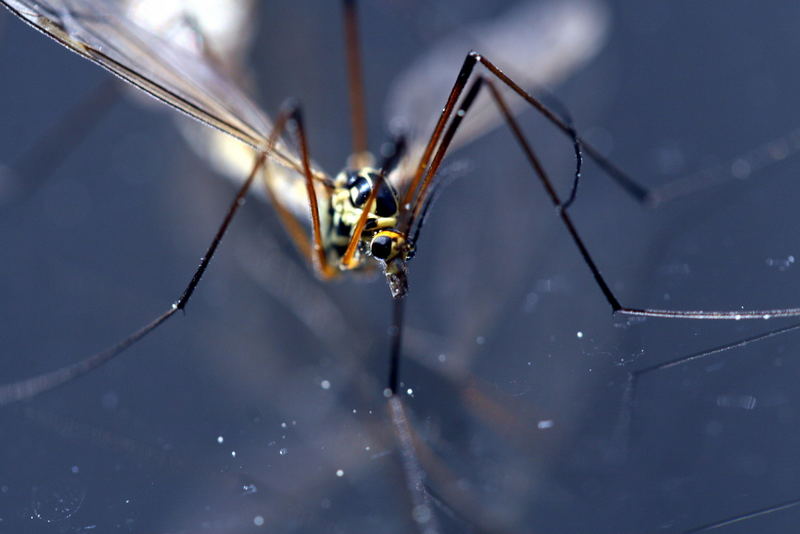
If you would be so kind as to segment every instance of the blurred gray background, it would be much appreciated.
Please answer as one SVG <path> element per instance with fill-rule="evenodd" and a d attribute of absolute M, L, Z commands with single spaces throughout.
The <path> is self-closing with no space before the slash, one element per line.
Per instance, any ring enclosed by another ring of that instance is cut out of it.
<path fill-rule="evenodd" d="M 509 134 L 502 128 L 453 156 L 470 166 L 434 206 L 411 267 L 407 351 L 402 373 L 415 429 L 425 442 L 432 487 L 445 503 L 436 510 L 444 532 L 630 533 L 679 532 L 800 497 L 800 392 L 800 333 L 781 335 L 692 363 L 640 376 L 632 411 L 625 408 L 629 373 L 781 326 L 780 322 L 704 322 L 615 319 Z M 33 401 L 0 410 L 0 532 L 413 532 L 410 508 L 381 393 L 387 369 L 388 292 L 382 279 L 319 283 L 292 249 L 268 206 L 251 200 L 236 222 L 185 315 L 174 320 L 107 367 Z M 573 215 L 601 269 L 627 305 L 695 309 L 762 308 L 800 306 L 796 237 L 799 158 L 790 157 L 743 180 L 727 180 L 730 160 L 800 126 L 798 60 L 800 5 L 795 2 L 611 2 L 610 42 L 589 65 L 554 90 L 575 116 L 577 126 L 641 181 L 653 187 L 716 165 L 721 184 L 654 209 L 638 206 L 589 163 Z M 166 308 L 179 295 L 235 192 L 188 149 L 175 128 L 174 114 L 125 100 L 37 191 L 22 201 L 5 202 L 0 215 L 0 375 L 3 383 L 56 368 L 116 342 Z M 313 157 L 330 172 L 338 171 L 350 148 L 338 2 L 273 2 L 260 7 L 259 35 L 250 58 L 265 110 L 275 110 L 288 95 L 304 103 Z M 3 10 L 0 15 L 0 162 L 9 166 L 59 117 L 108 75 L 31 30 Z M 436 35 L 497 14 L 514 2 L 364 1 L 361 13 L 372 148 L 382 140 L 384 98 L 396 73 L 436 42 Z M 564 191 L 573 166 L 569 144 L 531 112 L 521 119 Z M 719 532 L 795 532 L 800 507 L 730 525 Z"/>

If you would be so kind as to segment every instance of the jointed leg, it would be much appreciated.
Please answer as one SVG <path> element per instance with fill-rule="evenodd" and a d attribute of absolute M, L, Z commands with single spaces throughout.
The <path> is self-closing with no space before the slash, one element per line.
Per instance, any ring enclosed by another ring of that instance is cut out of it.
<path fill-rule="evenodd" d="M 290 121 L 295 126 L 301 155 L 302 166 L 308 199 L 312 225 L 313 251 L 305 229 L 298 219 L 282 204 L 271 183 L 269 165 L 264 165 L 263 184 L 273 204 L 286 231 L 304 257 L 309 258 L 314 264 L 319 275 L 323 278 L 330 278 L 336 274 L 336 269 L 328 264 L 322 241 L 319 207 L 313 175 L 311 171 L 307 140 L 302 114 L 298 105 L 293 102 L 289 102 L 283 108 L 275 122 L 272 133 L 268 139 L 266 153 L 270 152 Z"/>
<path fill-rule="evenodd" d="M 573 128 L 562 120 L 539 101 L 525 92 L 493 64 L 477 53 L 471 52 L 465 59 L 447 102 L 419 164 L 417 171 L 404 198 L 404 204 L 414 199 L 413 210 L 405 220 L 405 230 L 409 231 L 425 204 L 425 196 L 448 147 L 450 141 L 473 99 L 480 89 L 480 80 L 471 88 L 460 107 L 453 117 L 448 130 L 444 132 L 445 125 L 452 115 L 458 100 L 477 62 L 481 63 L 497 78 L 533 106 L 558 128 L 571 137 L 578 151 L 582 145 L 591 157 L 624 187 L 632 192 L 634 188 L 627 181 L 627 176 L 607 161 L 596 151 L 582 141 Z M 526 140 L 516 121 L 497 90 L 488 83 L 492 95 L 522 148 L 538 175 L 561 219 L 614 313 L 633 316 L 696 319 L 737 320 L 800 316 L 800 308 L 761 310 L 710 311 L 696 310 L 666 310 L 643 308 L 634 308 L 623 306 L 603 277 L 579 234 L 562 202 Z M 437 145 L 437 153 L 431 158 Z"/>
<path fill-rule="evenodd" d="M 0 386 L 0 406 L 30 398 L 64 384 L 97 368 L 119 355 L 164 323 L 178 311 L 185 309 L 235 215 L 243 203 L 247 194 L 257 175 L 266 163 L 267 151 L 260 151 L 257 155 L 251 171 L 246 180 L 238 191 L 212 241 L 189 282 L 176 302 L 153 320 L 114 346 L 68 366 L 24 380 Z M 294 110 L 290 110 L 282 114 L 270 138 L 270 144 L 280 136 L 280 130 Z M 305 160 L 306 174 L 311 177 L 306 155 Z M 304 145 L 304 136 L 300 137 Z"/>

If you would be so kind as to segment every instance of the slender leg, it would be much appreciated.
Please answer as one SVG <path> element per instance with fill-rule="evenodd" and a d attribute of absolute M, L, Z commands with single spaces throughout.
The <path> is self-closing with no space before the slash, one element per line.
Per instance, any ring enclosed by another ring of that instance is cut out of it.
<path fill-rule="evenodd" d="M 420 162 L 415 175 L 404 197 L 404 206 L 413 199 L 412 207 L 401 227 L 406 231 L 410 230 L 424 208 L 426 195 L 455 131 L 471 103 L 465 101 L 470 97 L 469 93 L 451 121 L 450 128 L 443 134 L 446 122 L 451 116 L 458 100 L 477 62 L 485 66 L 490 73 L 538 110 L 552 123 L 572 139 L 578 153 L 582 145 L 588 154 L 626 189 L 625 175 L 617 173 L 617 169 L 577 136 L 574 129 L 536 99 L 525 92 L 492 63 L 476 52 L 470 52 L 465 59 L 449 97 Z M 725 320 L 765 319 L 800 316 L 800 308 L 791 308 L 760 310 L 728 310 L 716 311 L 694 310 L 670 310 L 626 307 L 622 305 L 604 278 L 591 256 L 562 202 L 526 140 L 518 124 L 508 109 L 498 91 L 489 84 L 494 99 L 519 143 L 538 175 L 561 219 L 612 310 L 616 314 L 645 317 L 658 317 L 678 319 Z M 480 86 L 473 86 L 471 91 L 479 92 Z M 431 160 L 436 145 L 438 150 Z"/>
<path fill-rule="evenodd" d="M 320 276 L 325 279 L 335 276 L 338 271 L 328 264 L 322 241 L 319 206 L 314 179 L 310 166 L 310 161 L 307 140 L 302 113 L 298 105 L 292 101 L 288 101 L 284 106 L 274 125 L 273 130 L 267 144 L 267 152 L 270 152 L 289 122 L 293 124 L 296 130 L 302 163 L 302 167 L 309 203 L 312 226 L 313 250 L 302 224 L 281 202 L 273 190 L 269 176 L 269 165 L 265 165 L 265 171 L 263 175 L 263 183 L 268 195 L 272 200 L 281 221 L 288 234 L 304 257 L 310 258 Z"/>
<path fill-rule="evenodd" d="M 794 324 L 746 338 L 734 342 L 684 356 L 660 363 L 631 371 L 628 374 L 625 390 L 623 394 L 623 403 L 616 431 L 625 449 L 628 450 L 633 428 L 633 414 L 637 401 L 639 380 L 646 375 L 716 355 L 762 341 L 800 329 L 800 324 Z"/>
<path fill-rule="evenodd" d="M 363 78 L 361 62 L 361 48 L 358 33 L 358 25 L 356 0 L 343 0 L 344 20 L 348 75 L 348 85 L 351 116 L 351 124 L 353 135 L 352 152 L 355 158 L 354 165 L 359 168 L 367 164 L 363 157 L 367 154 L 368 143 L 367 138 L 367 126 Z"/>
<path fill-rule="evenodd" d="M 341 264 L 344 269 L 352 268 L 356 266 L 352 261 L 362 232 L 377 195 L 386 177 L 397 164 L 404 153 L 406 146 L 406 142 L 404 137 L 400 137 L 395 139 L 390 143 L 388 148 L 379 168 L 378 177 L 373 184 L 371 192 L 365 203 L 360 216 L 355 226 L 346 250 L 342 257 Z"/>
<path fill-rule="evenodd" d="M 0 406 L 30 398 L 64 384 L 97 368 L 113 359 L 153 331 L 174 315 L 177 311 L 185 309 L 236 213 L 244 202 L 245 197 L 257 175 L 265 164 L 267 152 L 262 151 L 257 155 L 250 174 L 238 191 L 212 241 L 189 282 L 177 301 L 153 320 L 112 347 L 72 364 L 53 371 L 16 382 L 0 386 Z M 280 136 L 280 130 L 294 111 L 290 110 L 281 114 L 270 137 L 270 144 Z M 310 176 L 310 171 L 306 174 Z"/>
<path fill-rule="evenodd" d="M 399 383 L 399 365 L 404 317 L 405 298 L 393 299 L 393 318 L 390 330 L 390 373 L 388 385 L 385 395 L 387 397 L 389 413 L 395 436 L 400 452 L 402 466 L 412 506 L 412 519 L 417 523 L 419 531 L 426 534 L 435 534 L 440 532 L 436 516 L 433 512 L 433 501 L 427 490 L 426 481 L 427 475 L 420 462 L 417 454 L 412 430 L 406 414 L 401 395 L 396 394 Z"/>
<path fill-rule="evenodd" d="M 800 504 L 800 500 L 791 500 L 769 507 L 756 510 L 742 514 L 723 520 L 701 526 L 684 532 L 684 534 L 696 534 L 702 532 L 706 532 L 729 526 L 747 520 L 796 507 Z"/>
<path fill-rule="evenodd" d="M 417 457 L 414 446 L 413 437 L 401 398 L 395 394 L 388 397 L 388 405 L 392 422 L 400 450 L 402 464 L 408 489 L 412 503 L 412 518 L 417 523 L 419 532 L 427 534 L 436 534 L 440 532 L 436 518 L 433 512 L 433 502 L 427 491 L 425 484 L 426 475 Z"/>

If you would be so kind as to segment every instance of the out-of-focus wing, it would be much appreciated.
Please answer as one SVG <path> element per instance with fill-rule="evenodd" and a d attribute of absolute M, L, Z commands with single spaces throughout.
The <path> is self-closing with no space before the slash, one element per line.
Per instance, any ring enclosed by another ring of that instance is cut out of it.
<path fill-rule="evenodd" d="M 127 15 L 140 26 L 200 61 L 212 62 L 216 70 L 235 80 L 239 86 L 250 87 L 250 78 L 246 63 L 246 54 L 256 31 L 253 21 L 257 20 L 255 0 L 116 0 Z M 185 139 L 198 155 L 207 160 L 216 171 L 238 184 L 242 183 L 249 173 L 256 154 L 252 148 L 217 130 L 195 127 L 185 121 L 178 121 L 178 126 Z M 309 203 L 303 175 L 297 170 L 270 161 L 267 175 L 280 202 L 297 216 L 305 219 L 309 219 Z M 258 183 L 253 192 L 264 196 L 264 190 Z M 324 176 L 322 172 L 314 171 L 318 177 Z"/>
<path fill-rule="evenodd" d="M 387 118 L 390 124 L 407 129 L 410 140 L 409 155 L 404 162 L 404 168 L 394 174 L 400 179 L 407 179 L 416 165 L 455 80 L 456 76 L 466 54 L 473 49 L 479 52 L 501 68 L 526 90 L 535 92 L 535 88 L 557 84 L 592 58 L 601 48 L 605 41 L 609 19 L 607 8 L 597 0 L 548 0 L 536 2 L 526 1 L 494 20 L 460 30 L 454 35 L 446 38 L 413 64 L 397 78 L 387 99 Z M 464 145 L 500 124 L 501 116 L 485 91 L 475 102 L 451 145 L 453 149 Z M 527 105 L 503 86 L 507 102 L 514 112 L 518 112 Z"/>
<path fill-rule="evenodd" d="M 119 8 L 118 2 L 111 0 L 0 0 L 7 7 L 16 15 L 70 49 L 109 70 L 126 81 L 195 118 L 239 139 L 254 148 L 262 146 L 271 129 L 271 120 L 203 56 L 189 53 L 136 23 Z M 272 159 L 296 171 L 301 169 L 299 158 L 286 143 L 280 142 L 271 155 Z"/>
<path fill-rule="evenodd" d="M 139 25 L 195 55 L 202 55 L 204 45 L 211 46 L 215 54 L 225 61 L 233 60 L 238 63 L 242 61 L 255 34 L 255 24 L 256 16 L 254 12 L 256 0 L 111 0 L 119 2 L 122 10 Z"/>

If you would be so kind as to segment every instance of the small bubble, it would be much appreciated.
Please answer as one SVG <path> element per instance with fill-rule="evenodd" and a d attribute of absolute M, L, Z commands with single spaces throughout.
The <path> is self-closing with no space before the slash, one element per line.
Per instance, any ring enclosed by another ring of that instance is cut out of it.
<path fill-rule="evenodd" d="M 415 521 L 420 524 L 427 523 L 431 518 L 432 514 L 429 506 L 422 504 L 424 505 L 419 505 L 413 508 L 412 512 L 412 516 Z"/>
<path fill-rule="evenodd" d="M 578 331 L 576 334 L 576 336 L 578 339 L 582 339 L 584 335 L 582 331 Z"/>
<path fill-rule="evenodd" d="M 385 388 L 383 391 L 383 395 L 385 398 L 389 398 L 392 396 L 392 392 L 390 388 Z M 371 414 L 371 411 L 370 412 Z"/>
<path fill-rule="evenodd" d="M 444 363 L 446 360 L 447 359 L 446 354 L 442 353 L 438 355 L 438 361 L 442 363 Z"/>
<path fill-rule="evenodd" d="M 406 392 L 408 396 L 413 396 L 413 390 L 412 388 L 408 388 Z"/>
<path fill-rule="evenodd" d="M 475 342 L 479 345 L 483 345 L 485 342 L 485 337 L 483 336 L 477 336 Z"/>
<path fill-rule="evenodd" d="M 743 179 L 747 178 L 751 174 L 752 168 L 749 162 L 745 160 L 740 158 L 740 159 L 735 160 L 731 166 L 731 172 L 734 177 L 739 179 Z"/>
<path fill-rule="evenodd" d="M 286 422 L 282 422 L 281 425 L 282 428 L 287 428 L 287 426 Z"/>
<path fill-rule="evenodd" d="M 246 484 L 242 486 L 243 494 L 253 494 L 257 493 L 257 486 L 253 484 Z"/>
<path fill-rule="evenodd" d="M 279 450 L 279 454 L 282 456 L 284 456 L 288 454 L 288 449 L 286 448 L 282 448 Z"/>
<path fill-rule="evenodd" d="M 74 474 L 78 474 L 79 472 L 79 468 L 77 465 L 73 465 L 71 468 L 71 472 Z"/>
<path fill-rule="evenodd" d="M 253 524 L 256 526 L 263 526 L 264 524 L 264 519 L 262 516 L 258 515 L 256 516 L 255 516 L 253 520 Z"/>
<path fill-rule="evenodd" d="M 344 475 L 344 471 L 342 469 L 338 469 L 336 472 L 336 476 L 339 477 L 343 477 Z"/>
<path fill-rule="evenodd" d="M 554 421 L 552 420 L 542 420 L 537 423 L 537 428 L 541 430 L 552 428 L 554 425 Z"/>
<path fill-rule="evenodd" d="M 322 389 L 326 390 L 330 389 L 331 385 L 329 381 L 327 380 L 322 380 L 320 384 L 320 385 Z"/>
<path fill-rule="evenodd" d="M 236 456 L 236 451 L 234 450 L 231 451 L 231 455 L 234 459 Z"/>
<path fill-rule="evenodd" d="M 222 444 L 224 441 L 224 437 L 220 435 L 220 436 L 217 437 L 216 440 L 218 444 Z"/>

